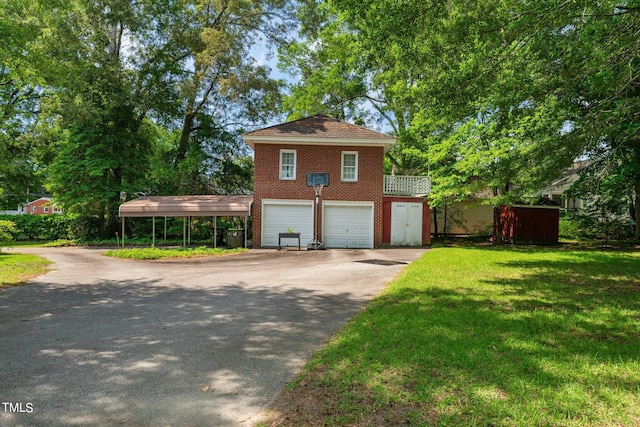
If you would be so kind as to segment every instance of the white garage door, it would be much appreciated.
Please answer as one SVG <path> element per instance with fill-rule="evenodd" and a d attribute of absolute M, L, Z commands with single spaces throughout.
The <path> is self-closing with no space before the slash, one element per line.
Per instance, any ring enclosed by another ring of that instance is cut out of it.
<path fill-rule="evenodd" d="M 313 239 L 313 201 L 309 200 L 285 200 L 263 199 L 262 204 L 262 221 L 261 246 L 266 247 L 278 247 L 278 234 L 290 231 L 301 233 L 301 246 L 304 247 Z M 283 246 L 287 245 L 292 246 L 297 246 L 297 240 L 287 239 L 282 241 Z"/>
<path fill-rule="evenodd" d="M 323 201 L 323 242 L 327 248 L 373 248 L 373 202 L 353 202 Z"/>

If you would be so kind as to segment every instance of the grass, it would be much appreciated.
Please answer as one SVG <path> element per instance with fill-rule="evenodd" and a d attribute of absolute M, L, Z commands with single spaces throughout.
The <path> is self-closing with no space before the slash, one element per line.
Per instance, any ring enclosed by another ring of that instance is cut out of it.
<path fill-rule="evenodd" d="M 154 248 L 156 247 L 142 248 L 118 249 L 105 251 L 103 255 L 126 259 L 145 260 L 175 259 L 180 258 L 191 258 L 198 257 L 219 256 L 246 252 L 248 250 L 244 248 L 227 249 L 223 248 L 209 248 L 202 246 L 195 248 Z"/>
<path fill-rule="evenodd" d="M 71 239 L 57 239 L 57 240 L 46 242 L 41 244 L 42 247 L 72 247 L 79 246 L 79 245 L 78 241 Z"/>
<path fill-rule="evenodd" d="M 48 267 L 51 262 L 35 255 L 6 253 L 7 252 L 0 252 L 0 288 L 4 287 L 20 285 L 24 284 L 26 281 L 49 271 Z"/>
<path fill-rule="evenodd" d="M 19 241 L 16 240 L 9 242 L 8 248 L 23 247 L 41 247 L 47 242 L 37 241 Z"/>
<path fill-rule="evenodd" d="M 298 377 L 275 402 L 266 425 L 356 425 L 531 426 L 640 426 L 640 253 L 631 251 L 606 251 L 529 248 L 460 247 L 431 249 L 419 260 L 407 267 L 382 293 L 315 354 Z"/>

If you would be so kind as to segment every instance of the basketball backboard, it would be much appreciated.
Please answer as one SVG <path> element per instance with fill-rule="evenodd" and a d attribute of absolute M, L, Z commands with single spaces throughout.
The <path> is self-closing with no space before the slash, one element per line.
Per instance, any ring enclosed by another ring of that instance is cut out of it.
<path fill-rule="evenodd" d="M 311 172 L 306 174 L 306 185 L 309 187 L 313 187 L 317 185 L 321 185 L 325 187 L 329 187 L 329 173 L 323 172 L 322 173 L 318 172 Z"/>

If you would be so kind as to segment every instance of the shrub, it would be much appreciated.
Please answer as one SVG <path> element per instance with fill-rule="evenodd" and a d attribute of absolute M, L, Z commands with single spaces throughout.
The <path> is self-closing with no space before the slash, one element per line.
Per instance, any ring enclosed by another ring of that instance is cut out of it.
<path fill-rule="evenodd" d="M 629 237 L 633 234 L 633 230 L 628 221 L 623 219 L 599 218 L 595 218 L 591 215 L 563 214 L 560 219 L 559 228 L 559 234 L 561 238 L 576 240 L 585 239 L 600 239 L 611 240 L 624 239 Z"/>
<path fill-rule="evenodd" d="M 11 221 L 7 220 L 0 220 L 0 246 L 6 245 L 13 240 L 13 234 L 16 230 L 15 223 Z"/>
<path fill-rule="evenodd" d="M 57 239 L 67 239 L 65 238 L 84 240 L 84 241 L 98 239 L 101 221 L 99 217 L 95 215 L 68 215 L 68 236 L 58 236 Z"/>
<path fill-rule="evenodd" d="M 89 225 L 91 221 L 84 217 L 68 214 L 60 215 L 29 215 L 1 216 L 0 220 L 9 220 L 15 224 L 15 228 L 10 232 L 14 240 L 19 241 L 33 241 L 44 240 L 49 241 L 53 240 L 66 239 L 86 238 L 92 229 Z"/>
<path fill-rule="evenodd" d="M 3 216 L 0 220 L 8 220 L 15 225 L 14 229 L 10 232 L 14 240 L 51 240 L 59 238 L 66 238 L 68 233 L 66 216 L 62 215 L 49 215 L 45 216 L 27 215 L 18 215 L 16 216 Z"/>

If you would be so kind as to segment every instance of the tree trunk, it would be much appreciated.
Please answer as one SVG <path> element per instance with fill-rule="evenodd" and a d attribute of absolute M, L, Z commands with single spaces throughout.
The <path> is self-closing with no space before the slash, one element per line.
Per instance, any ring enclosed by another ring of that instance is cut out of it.
<path fill-rule="evenodd" d="M 176 164 L 186 159 L 189 147 L 189 140 L 193 126 L 195 115 L 189 112 L 185 117 L 181 134 L 178 149 L 176 156 Z M 192 105 L 189 106 L 192 107 Z"/>
<path fill-rule="evenodd" d="M 636 177 L 635 184 L 635 198 L 634 202 L 635 206 L 635 217 L 634 221 L 635 231 L 635 239 L 640 242 L 640 226 L 639 222 L 640 216 L 640 177 Z"/>
<path fill-rule="evenodd" d="M 437 209 L 436 207 L 435 207 L 432 209 L 433 215 L 434 232 L 435 238 L 437 238 L 439 237 L 438 228 Z"/>
<path fill-rule="evenodd" d="M 104 238 L 106 235 L 106 216 L 107 208 L 105 204 L 101 202 L 98 211 L 98 223 L 97 234 L 99 238 Z"/>
<path fill-rule="evenodd" d="M 444 214 L 443 234 L 443 235 L 446 239 L 447 235 L 447 206 L 446 202 L 443 206 Z"/>
<path fill-rule="evenodd" d="M 494 231 L 495 236 L 494 243 L 497 245 L 503 245 L 502 230 L 502 221 L 501 216 L 503 205 L 494 208 L 494 223 L 495 233 Z"/>

